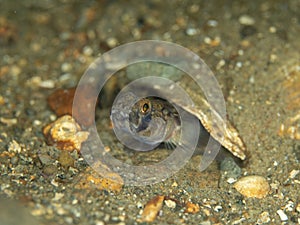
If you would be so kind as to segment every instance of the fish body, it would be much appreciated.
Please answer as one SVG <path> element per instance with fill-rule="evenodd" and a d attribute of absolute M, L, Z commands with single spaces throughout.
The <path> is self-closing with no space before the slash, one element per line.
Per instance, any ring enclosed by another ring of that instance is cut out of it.
<path fill-rule="evenodd" d="M 175 107 L 167 101 L 163 99 L 156 97 L 147 97 L 140 100 L 134 104 L 131 111 L 129 115 L 129 122 L 131 131 L 136 134 L 142 136 L 147 137 L 156 136 L 160 136 L 168 149 L 172 149 L 176 147 L 180 139 L 181 129 L 180 117 Z"/>

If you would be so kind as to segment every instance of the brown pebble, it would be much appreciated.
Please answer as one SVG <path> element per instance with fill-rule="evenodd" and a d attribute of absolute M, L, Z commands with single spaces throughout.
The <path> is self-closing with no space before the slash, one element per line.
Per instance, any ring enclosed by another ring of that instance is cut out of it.
<path fill-rule="evenodd" d="M 140 219 L 139 218 L 138 222 L 153 222 L 156 218 L 163 205 L 163 202 L 165 198 L 164 196 L 157 196 L 146 203 L 148 204 L 146 204 Z"/>
<path fill-rule="evenodd" d="M 59 89 L 57 90 L 49 96 L 47 100 L 50 107 L 55 113 L 57 116 L 68 115 L 72 115 L 72 108 L 73 100 L 76 89 L 77 88 L 71 88 L 67 89 Z"/>
<path fill-rule="evenodd" d="M 50 108 L 54 111 L 57 116 L 72 115 L 80 125 L 89 126 L 94 123 L 94 115 L 92 114 L 94 111 L 92 102 L 96 101 L 97 96 L 94 96 L 91 92 L 91 87 L 87 86 L 83 86 L 80 92 L 82 94 L 77 96 L 83 107 L 73 109 L 73 104 L 74 96 L 76 91 L 76 87 L 67 89 L 58 89 L 48 97 L 47 101 Z"/>
<path fill-rule="evenodd" d="M 50 176 L 53 175 L 57 173 L 58 169 L 55 165 L 47 165 L 43 168 L 43 172 L 46 176 Z"/>
<path fill-rule="evenodd" d="M 74 166 L 74 160 L 70 153 L 66 151 L 62 151 L 60 154 L 59 158 L 58 159 L 58 160 L 62 167 L 64 167 L 66 169 L 70 167 Z"/>
<path fill-rule="evenodd" d="M 244 196 L 248 198 L 254 197 L 260 199 L 266 197 L 270 190 L 270 188 L 269 184 L 265 178 L 260 176 L 252 175 L 253 176 L 249 176 L 243 177 L 237 181 L 234 185 L 234 188 Z"/>
<path fill-rule="evenodd" d="M 79 153 L 81 146 L 82 142 L 86 141 L 88 137 L 89 133 L 90 132 L 84 131 L 82 131 L 81 128 L 71 116 L 67 115 L 66 115 L 59 118 L 55 121 L 52 123 L 48 125 L 43 129 L 43 133 L 46 139 L 48 144 L 51 145 L 56 146 L 58 149 L 63 150 L 70 151 L 77 150 Z"/>
<path fill-rule="evenodd" d="M 195 214 L 195 213 L 199 212 L 200 208 L 198 204 L 195 204 L 191 202 L 187 202 L 185 206 L 186 208 L 184 212 L 187 213 Z"/>
<path fill-rule="evenodd" d="M 87 190 L 94 189 L 103 190 L 117 192 L 121 191 L 123 186 L 124 182 L 120 175 L 111 171 L 103 165 L 99 163 L 98 163 L 97 167 L 103 167 L 103 170 L 106 170 L 105 176 L 102 176 L 99 174 L 94 170 L 90 168 L 88 168 L 82 173 L 81 173 L 79 182 L 76 184 L 75 188 L 80 189 L 89 189 Z"/>

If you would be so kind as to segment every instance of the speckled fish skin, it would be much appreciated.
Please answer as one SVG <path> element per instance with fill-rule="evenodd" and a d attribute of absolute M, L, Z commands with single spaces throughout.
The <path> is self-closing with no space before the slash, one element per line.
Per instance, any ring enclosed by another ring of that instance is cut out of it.
<path fill-rule="evenodd" d="M 168 102 L 162 99 L 155 97 L 148 97 L 140 100 L 132 106 L 132 111 L 130 112 L 129 117 L 130 128 L 133 132 L 143 136 L 149 136 L 153 135 L 153 133 L 160 132 L 160 134 L 154 134 L 155 135 L 161 135 L 164 139 L 165 144 L 166 142 L 166 147 L 171 148 L 175 146 L 180 137 L 180 121 L 178 113 L 174 107 Z M 150 122 L 158 118 L 164 122 L 160 125 L 165 127 L 162 129 L 156 129 L 150 126 Z"/>

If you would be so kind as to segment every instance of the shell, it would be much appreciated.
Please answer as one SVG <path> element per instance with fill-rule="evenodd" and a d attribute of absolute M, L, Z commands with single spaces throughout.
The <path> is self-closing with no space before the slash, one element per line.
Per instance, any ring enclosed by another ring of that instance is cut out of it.
<path fill-rule="evenodd" d="M 187 93 L 196 104 L 194 105 L 186 105 L 186 103 L 177 101 L 175 99 L 175 103 L 184 109 L 198 118 L 202 124 L 205 129 L 209 132 L 212 137 L 216 140 L 228 150 L 235 156 L 243 160 L 247 159 L 246 158 L 246 148 L 244 143 L 237 130 L 231 122 L 227 119 L 224 121 L 220 115 L 214 109 L 209 103 L 203 95 L 198 95 L 199 91 L 195 91 L 196 87 L 194 86 L 183 77 L 181 80 L 177 82 Z M 213 118 L 218 119 L 214 122 Z"/>
<path fill-rule="evenodd" d="M 246 147 L 236 128 L 234 126 L 228 119 L 223 120 L 222 117 L 206 99 L 197 84 L 193 83 L 190 77 L 176 74 L 175 78 L 173 79 L 177 84 L 181 86 L 195 104 L 194 105 L 188 104 L 184 101 L 180 101 L 181 98 L 178 97 L 176 91 L 172 90 L 172 102 L 193 115 L 198 118 L 205 129 L 209 132 L 212 137 L 216 140 L 234 155 L 242 160 L 246 160 Z M 166 78 L 170 79 L 170 74 L 165 74 L 169 71 L 173 73 L 175 71 L 168 69 L 162 69 L 162 64 L 152 63 L 150 67 L 148 62 L 144 63 L 146 68 L 143 72 L 143 76 L 152 76 L 159 75 Z M 142 77 L 139 75 L 142 68 L 141 66 L 131 65 L 127 71 L 128 75 L 126 76 L 132 80 Z M 155 88 L 158 97 L 166 93 L 171 91 L 171 87 L 167 86 L 161 86 L 157 85 Z M 149 88 L 146 83 L 144 87 L 138 87 L 142 90 L 150 89 Z M 135 78 L 132 74 L 138 74 Z M 169 67 L 171 66 L 165 65 L 163 67 Z M 158 73 L 160 69 L 163 73 Z"/>
<path fill-rule="evenodd" d="M 244 196 L 248 198 L 254 197 L 257 198 L 264 198 L 269 193 L 270 189 L 270 188 L 269 184 L 265 178 L 260 176 L 254 175 L 250 176 L 248 176 L 240 178 L 234 185 L 234 188 Z"/>

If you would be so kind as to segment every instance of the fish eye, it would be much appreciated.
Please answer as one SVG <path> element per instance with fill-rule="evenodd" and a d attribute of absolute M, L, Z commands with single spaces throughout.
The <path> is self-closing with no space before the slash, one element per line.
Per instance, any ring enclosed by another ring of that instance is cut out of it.
<path fill-rule="evenodd" d="M 151 107 L 150 103 L 146 102 L 144 104 L 143 102 L 141 109 L 141 113 L 145 114 L 149 112 L 150 111 L 150 107 Z"/>

